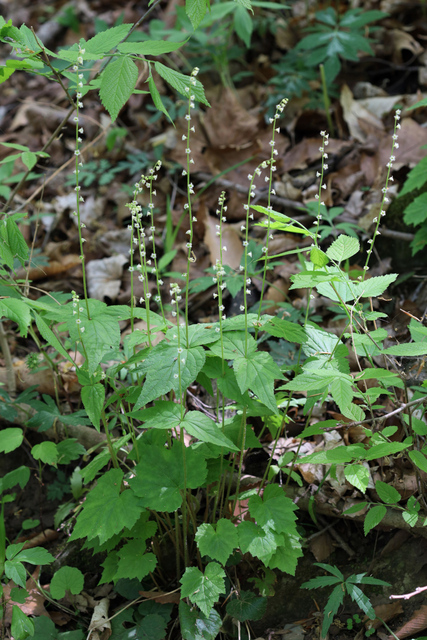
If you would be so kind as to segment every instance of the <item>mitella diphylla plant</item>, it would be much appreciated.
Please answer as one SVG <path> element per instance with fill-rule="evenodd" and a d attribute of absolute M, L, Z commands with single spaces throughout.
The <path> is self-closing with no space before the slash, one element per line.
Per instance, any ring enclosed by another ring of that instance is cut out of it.
<path fill-rule="evenodd" d="M 323 131 L 317 230 L 313 231 L 271 208 L 276 163 L 275 137 L 286 101 L 280 102 L 272 119 L 271 155 L 249 177 L 249 190 L 242 227 L 244 252 L 238 275 L 244 290 L 240 316 L 226 317 L 223 229 L 227 214 L 226 193 L 220 196 L 217 213 L 220 255 L 211 280 L 218 305 L 218 322 L 192 324 L 188 295 L 194 255 L 194 225 L 191 138 L 195 131 L 193 116 L 196 101 L 207 103 L 195 69 L 190 77 L 171 71 L 169 76 L 189 101 L 185 121 L 186 166 L 182 169 L 186 187 L 187 263 L 181 282 L 169 282 L 171 313 L 161 298 L 161 281 L 155 238 L 154 197 L 159 164 L 136 184 L 130 208 L 132 237 L 129 256 L 132 292 L 130 305 L 108 305 L 87 295 L 80 181 L 83 132 L 80 115 L 87 86 L 81 67 L 96 57 L 99 40 L 70 50 L 72 86 L 76 87 L 75 110 L 76 139 L 75 154 L 76 211 L 83 276 L 83 293 L 60 305 L 53 297 L 33 301 L 17 292 L 14 310 L 2 299 L 2 314 L 18 320 L 22 335 L 34 324 L 45 343 L 76 368 L 84 411 L 62 416 L 52 399 L 38 401 L 52 421 L 86 423 L 105 433 L 107 445 L 79 473 L 87 495 L 66 524 L 72 541 L 84 539 L 83 548 L 102 555 L 100 583 L 114 583 L 116 591 L 140 597 L 139 591 L 179 590 L 179 620 L 184 640 L 214 639 L 231 618 L 239 626 L 262 616 L 278 570 L 294 575 L 303 548 L 289 481 L 297 479 L 299 462 L 331 465 L 331 475 L 342 472 L 347 482 L 364 495 L 372 478 L 369 462 L 404 451 L 417 469 L 424 470 L 427 461 L 416 437 L 423 429 L 413 412 L 426 401 L 422 389 L 413 400 L 401 403 L 402 379 L 394 369 L 377 367 L 374 357 L 425 354 L 426 331 L 421 323 L 411 323 L 412 344 L 384 348 L 385 332 L 378 324 L 384 314 L 363 310 L 362 300 L 378 297 L 395 280 L 396 274 L 368 278 L 366 273 L 385 207 L 393 157 L 389 163 L 381 213 L 365 261 L 363 275 L 354 280 L 340 267 L 360 251 L 357 238 L 341 235 L 323 252 L 318 240 L 328 135 Z M 309 321 L 309 304 L 302 326 L 261 312 L 269 259 L 269 243 L 275 230 L 297 233 L 312 239 L 312 247 L 297 249 L 303 268 L 293 279 L 292 287 L 308 289 L 307 301 L 316 290 L 339 308 L 348 320 L 339 337 Z M 289 424 L 288 408 L 302 402 L 306 426 L 299 440 L 342 426 L 337 420 L 315 423 L 314 408 L 327 400 L 335 402 L 345 419 L 364 426 L 365 442 L 318 451 L 304 458 L 298 452 L 287 452 L 272 466 L 278 438 Z M 163 637 L 173 610 L 157 602 L 154 610 L 141 606 L 129 615 L 126 609 L 115 620 L 117 634 L 144 626 L 145 637 Z M 253 251 L 249 247 L 254 211 L 267 216 L 260 224 L 267 232 L 261 252 L 262 276 L 261 302 L 255 314 L 250 309 Z M 412 523 L 417 506 L 400 507 L 399 500 L 375 480 L 378 502 L 364 496 L 366 534 L 384 518 L 390 504 Z M 242 486 L 246 451 L 261 448 L 261 433 L 271 437 L 273 452 L 262 479 L 249 488 Z M 374 429 L 382 395 L 389 395 L 407 420 L 407 436 L 403 442 L 392 442 L 393 428 Z M 42 465 L 75 460 L 78 443 L 68 437 L 65 445 L 47 442 L 31 452 Z M 296 346 L 295 370 L 281 369 L 257 339 L 265 334 Z M 111 34 L 121 54 L 106 69 L 118 70 L 117 61 L 132 75 L 134 62 L 127 57 L 147 43 L 120 44 L 125 24 Z M 59 570 L 61 588 L 53 589 L 53 598 L 81 591 L 82 576 Z M 255 179 L 264 172 L 269 191 L 267 206 L 251 205 L 256 194 Z M 18 247 L 18 226 L 9 224 L 0 249 Z M 240 587 L 242 562 L 247 565 L 259 594 Z M 357 374 L 351 374 L 344 340 L 349 340 L 359 362 Z M 149 64 L 148 86 L 156 106 L 161 104 Z M 158 42 L 156 50 L 166 54 L 179 44 Z M 121 342 L 120 322 L 128 321 L 132 330 Z M 359 381 L 377 379 L 377 385 L 360 391 Z M 149 194 L 146 211 L 138 200 L 143 190 Z M 194 401 L 193 384 L 203 393 L 203 402 Z M 285 484 L 274 483 L 276 473 L 287 475 Z M 393 143 L 395 149 L 400 116 L 397 112 Z M 109 92 L 101 83 L 101 98 L 106 102 Z M 137 329 L 135 319 L 145 320 L 144 330 Z M 116 117 L 123 105 L 110 105 Z M 166 73 L 160 62 L 153 65 L 162 74 Z M 12 562 L 22 550 L 12 549 Z M 135 295 L 137 282 L 144 294 Z"/>

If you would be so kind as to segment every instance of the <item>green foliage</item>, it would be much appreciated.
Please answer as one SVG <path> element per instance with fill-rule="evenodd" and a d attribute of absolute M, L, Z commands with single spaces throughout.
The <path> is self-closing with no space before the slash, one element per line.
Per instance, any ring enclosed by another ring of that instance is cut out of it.
<path fill-rule="evenodd" d="M 278 87 L 280 97 L 286 85 L 286 95 L 290 97 L 301 97 L 305 95 L 310 99 L 308 106 L 312 108 L 317 108 L 321 102 L 321 95 L 313 90 L 311 83 L 318 78 L 318 67 L 323 63 L 328 93 L 335 96 L 334 82 L 341 69 L 342 61 L 357 61 L 361 52 L 373 55 L 373 51 L 367 33 L 367 26 L 389 15 L 379 10 L 365 11 L 361 8 L 351 9 L 340 15 L 332 6 L 315 13 L 315 24 L 304 29 L 307 34 L 272 67 L 277 73 L 269 83 L 275 88 L 268 101 L 268 106 L 277 104 Z M 324 227 L 323 234 L 328 233 L 328 227 Z M 349 233 L 350 227 L 344 230 Z"/>
<path fill-rule="evenodd" d="M 321 576 L 310 580 L 301 585 L 302 588 L 313 589 L 336 585 L 331 593 L 325 606 L 321 637 L 325 639 L 336 614 L 343 603 L 345 595 L 348 594 L 351 598 L 366 615 L 373 621 L 376 617 L 374 610 L 369 600 L 357 585 L 367 585 L 390 586 L 389 583 L 370 577 L 365 574 L 352 575 L 345 579 L 343 575 L 336 567 L 322 563 L 314 563 L 318 566 L 333 575 Z"/>
<path fill-rule="evenodd" d="M 71 413 L 64 412 L 58 399 L 29 390 L 15 401 L 2 392 L 1 414 L 11 418 L 23 404 L 29 414 L 24 427 L 42 433 L 58 424 L 89 427 L 105 434 L 105 444 L 83 469 L 75 468 L 70 479 L 58 468 L 89 454 L 73 437 L 57 442 L 42 440 L 30 448 L 42 476 L 44 464 L 55 468 L 56 482 L 51 484 L 49 498 L 58 498 L 71 491 L 74 501 L 60 507 L 54 524 L 69 518 L 70 541 L 84 539 L 84 548 L 103 555 L 101 583 L 112 582 L 119 594 L 172 583 L 180 588 L 179 619 L 184 640 L 215 640 L 222 626 L 220 611 L 240 623 L 263 618 L 267 596 L 274 592 L 275 568 L 294 576 L 303 543 L 297 524 L 297 506 L 287 494 L 287 482 L 301 482 L 295 464 L 327 464 L 334 478 L 340 465 L 347 483 L 364 496 L 366 535 L 393 509 L 411 526 L 418 524 L 420 505 L 414 495 L 402 506 L 400 492 L 381 481 L 371 484 L 370 463 L 404 452 L 417 470 L 427 473 L 427 457 L 417 443 L 426 433 L 425 423 L 412 412 L 426 401 L 425 385 L 415 400 L 402 407 L 399 393 L 405 386 L 394 358 L 427 356 L 427 329 L 414 319 L 410 326 L 411 342 L 386 347 L 387 331 L 371 323 L 382 315 L 371 311 L 371 299 L 382 296 L 397 278 L 397 274 L 367 277 L 370 248 L 362 274 L 350 272 L 349 266 L 361 253 L 353 226 L 335 221 L 342 209 L 332 208 L 321 217 L 312 205 L 308 209 L 317 221 L 312 229 L 270 207 L 247 205 L 246 232 L 253 210 L 265 217 L 256 224 L 261 229 L 295 234 L 313 243 L 295 250 L 301 261 L 301 271 L 292 277 L 292 287 L 325 296 L 344 321 L 340 336 L 317 325 L 307 309 L 286 318 L 261 314 L 262 302 L 248 313 L 251 280 L 265 284 L 269 263 L 268 248 L 246 238 L 239 272 L 222 264 L 222 257 L 206 275 L 191 283 L 193 216 L 189 216 L 187 267 L 182 291 L 176 282 L 170 283 L 171 303 L 167 317 L 161 301 L 160 277 L 176 255 L 175 243 L 181 221 L 174 230 L 169 210 L 164 251 L 157 259 L 155 239 L 145 233 L 153 225 L 153 185 L 160 167 L 139 178 L 129 208 L 132 242 L 128 258 L 132 290 L 130 305 L 108 305 L 87 295 L 79 187 L 109 181 L 122 170 L 138 173 L 147 166 L 148 157 L 126 158 L 127 165 L 93 164 L 79 169 L 80 145 L 76 134 L 76 212 L 83 273 L 83 294 L 32 299 L 13 277 L 14 268 L 26 265 L 30 253 L 19 226 L 23 214 L 5 215 L 0 224 L 0 257 L 2 268 L 0 314 L 15 324 L 22 337 L 30 333 L 41 349 L 42 358 L 32 357 L 33 368 L 45 365 L 54 370 L 61 359 L 74 367 L 81 387 L 81 404 Z M 158 76 L 186 102 L 187 141 L 191 136 L 190 119 L 196 102 L 209 106 L 196 69 L 188 76 L 167 64 L 167 55 L 186 46 L 190 33 L 197 28 L 193 47 L 214 58 L 225 82 L 230 80 L 223 59 L 230 41 L 230 26 L 248 49 L 252 36 L 251 7 L 276 12 L 283 4 L 247 1 L 211 3 L 206 0 L 189 0 L 178 11 L 178 24 L 186 27 L 165 31 L 154 19 L 140 40 L 128 40 L 132 24 L 103 25 L 93 38 L 55 52 L 49 51 L 24 24 L 19 29 L 0 19 L 0 41 L 12 47 L 15 55 L 0 70 L 2 82 L 20 69 L 63 83 L 75 111 L 76 133 L 80 133 L 78 113 L 87 93 L 96 92 L 113 122 L 134 91 L 141 61 L 147 72 L 146 83 L 156 111 L 173 119 L 179 108 L 155 86 Z M 363 426 L 375 416 L 383 395 L 398 401 L 408 430 L 404 441 L 394 441 L 395 428 L 365 429 L 363 442 L 318 449 L 309 455 L 287 450 L 274 465 L 268 462 L 263 479 L 247 492 L 242 491 L 242 474 L 246 450 L 262 448 L 261 437 L 253 422 L 276 441 L 290 420 L 288 408 L 301 406 L 306 423 L 301 440 L 338 427 L 338 419 L 313 424 L 312 415 L 326 400 L 346 419 Z M 297 91 L 314 78 L 314 66 L 324 61 L 329 86 L 339 71 L 342 60 L 356 60 L 359 51 L 371 51 L 364 28 L 385 14 L 351 9 L 340 16 L 331 8 L 316 13 L 316 24 L 286 61 L 305 65 Z M 29 469 L 21 466 L 1 478 L 0 558 L 1 578 L 13 581 L 24 591 L 27 578 L 26 564 L 50 564 L 54 558 L 44 549 L 23 550 L 23 544 L 7 544 L 3 506 L 15 498 L 9 491 L 28 482 Z M 372 620 L 374 609 L 358 585 L 385 585 L 362 574 L 346 578 L 334 566 L 319 564 L 329 574 L 304 583 L 303 588 L 334 587 L 326 605 L 322 633 L 324 637 L 347 593 Z M 149 601 L 115 616 L 112 637 L 164 638 L 173 607 Z M 218 301 L 218 322 L 190 324 L 188 293 L 212 288 Z M 14 637 L 63 638 L 47 620 L 30 621 L 14 604 L 11 629 Z M 83 590 L 83 574 L 74 567 L 63 567 L 51 578 L 50 593 L 55 600 Z M 261 577 L 251 578 L 261 595 L 233 587 L 229 566 L 240 561 L 259 565 Z M 23 164 L 30 173 L 41 154 L 17 145 L 0 169 Z M 24 429 L 13 427 L 1 429 L 0 452 L 8 454 L 22 446 Z M 240 316 L 226 318 L 222 295 L 225 290 L 243 299 Z M 278 340 L 295 356 L 279 363 L 265 348 Z M 190 390 L 197 383 L 211 404 L 189 404 Z M 188 203 L 183 211 L 191 213 L 190 146 L 186 167 Z M 352 371 L 346 341 L 365 366 Z M 137 277 L 145 290 L 138 305 L 132 288 Z M 117 127 L 106 148 L 111 149 L 124 130 Z M 220 243 L 225 195 L 219 199 Z M 131 333 L 122 340 L 120 325 L 128 321 Z M 274 164 L 274 154 L 257 169 L 260 173 Z M 375 357 L 387 356 L 387 368 L 377 367 Z M 139 203 L 142 191 L 150 202 L 146 212 Z M 158 288 L 151 301 L 158 314 L 151 308 L 149 283 Z M 287 479 L 285 485 L 273 482 L 276 473 Z M 319 243 L 331 235 L 334 239 L 328 248 Z M 410 188 L 418 188 L 421 177 L 416 174 Z M 135 328 L 136 319 L 145 321 L 144 330 Z M 411 213 L 423 223 L 419 209 Z M 376 381 L 364 389 L 363 380 Z"/>
<path fill-rule="evenodd" d="M 412 256 L 424 249 L 427 244 L 427 225 L 426 204 L 427 200 L 426 187 L 427 182 L 426 177 L 427 155 L 410 171 L 404 184 L 398 195 L 397 203 L 400 198 L 410 198 L 410 202 L 405 208 L 403 214 L 403 219 L 405 224 L 413 226 L 417 228 L 414 238 L 411 242 Z"/>

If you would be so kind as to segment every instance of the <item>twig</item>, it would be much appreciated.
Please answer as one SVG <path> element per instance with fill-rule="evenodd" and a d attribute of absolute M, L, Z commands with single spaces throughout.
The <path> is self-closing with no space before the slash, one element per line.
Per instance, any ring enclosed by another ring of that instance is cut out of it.
<path fill-rule="evenodd" d="M 407 600 L 414 596 L 415 596 L 424 591 L 427 590 L 427 586 L 423 586 L 425 587 L 417 587 L 414 592 L 408 593 L 409 594 L 397 595 L 390 595 L 389 598 L 392 599 L 403 599 Z"/>

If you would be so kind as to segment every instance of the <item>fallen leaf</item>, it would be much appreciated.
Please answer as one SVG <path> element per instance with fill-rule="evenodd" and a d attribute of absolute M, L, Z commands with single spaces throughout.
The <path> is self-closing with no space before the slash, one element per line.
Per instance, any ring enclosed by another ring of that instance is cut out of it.
<path fill-rule="evenodd" d="M 412 637 L 416 634 L 422 631 L 427 628 L 427 605 L 423 605 L 421 608 L 415 611 L 411 619 L 396 631 L 395 630 L 395 635 L 401 640 L 410 636 Z M 393 640 L 393 636 L 389 636 L 389 640 Z"/>
<path fill-rule="evenodd" d="M 122 255 L 117 255 L 99 260 L 92 260 L 87 264 L 86 269 L 88 288 L 90 297 L 103 301 L 105 297 L 109 297 L 112 301 L 116 299 L 120 290 L 121 283 L 123 272 L 123 265 L 129 260 Z"/>

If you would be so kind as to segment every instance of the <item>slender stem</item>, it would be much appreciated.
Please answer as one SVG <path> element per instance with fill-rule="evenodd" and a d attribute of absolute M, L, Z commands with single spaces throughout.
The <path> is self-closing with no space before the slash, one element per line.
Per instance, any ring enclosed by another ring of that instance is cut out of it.
<path fill-rule="evenodd" d="M 3 355 L 5 362 L 6 369 L 7 387 L 8 393 L 12 395 L 16 393 L 16 382 L 12 359 L 6 333 L 4 329 L 3 321 L 0 319 L 0 349 Z"/>

